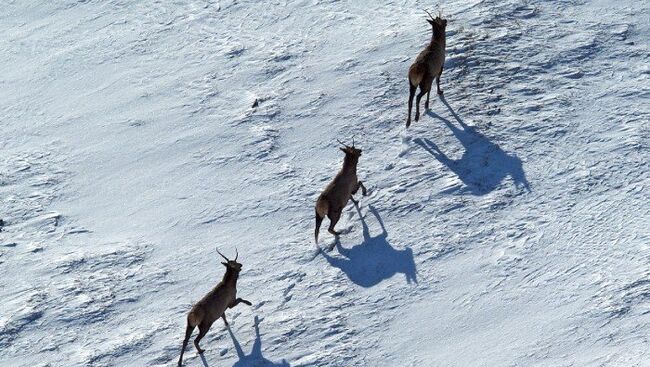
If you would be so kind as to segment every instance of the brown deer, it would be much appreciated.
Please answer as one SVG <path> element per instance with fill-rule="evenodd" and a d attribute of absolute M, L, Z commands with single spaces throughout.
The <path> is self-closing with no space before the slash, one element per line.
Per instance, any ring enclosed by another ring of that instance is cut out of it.
<path fill-rule="evenodd" d="M 345 154 L 343 166 L 333 180 L 324 190 L 317 199 L 315 210 L 316 225 L 315 230 L 315 242 L 318 243 L 319 230 L 323 220 L 326 215 L 330 220 L 329 232 L 337 237 L 341 233 L 334 230 L 334 228 L 340 218 L 343 209 L 347 204 L 349 199 L 356 203 L 358 202 L 352 197 L 361 187 L 363 196 L 367 195 L 366 187 L 357 179 L 357 165 L 359 158 L 362 154 L 362 150 L 355 148 L 353 139 L 352 146 L 348 146 L 337 140 L 343 147 L 341 149 Z"/>
<path fill-rule="evenodd" d="M 419 107 L 422 96 L 426 93 L 427 97 L 425 104 L 425 110 L 429 108 L 429 96 L 433 80 L 436 80 L 438 94 L 442 96 L 443 92 L 440 88 L 440 78 L 444 67 L 446 42 L 445 31 L 447 23 L 446 19 L 441 18 L 441 13 L 435 19 L 429 12 L 425 10 L 431 19 L 426 19 L 432 27 L 432 37 L 430 42 L 418 56 L 413 64 L 409 68 L 408 76 L 410 87 L 408 106 L 408 116 L 406 124 L 407 129 L 411 123 L 411 115 L 413 99 L 416 90 L 419 85 L 420 91 L 416 100 L 416 106 L 415 121 L 419 121 L 420 113 Z"/>
<path fill-rule="evenodd" d="M 198 325 L 199 333 L 194 341 L 194 345 L 200 355 L 205 351 L 199 347 L 199 342 L 207 333 L 214 321 L 221 317 L 227 327 L 228 325 L 225 315 L 225 309 L 237 306 L 240 302 L 250 306 L 252 303 L 241 298 L 236 298 L 236 283 L 243 264 L 237 263 L 238 251 L 234 260 L 230 260 L 220 253 L 217 248 L 217 252 L 227 261 L 222 263 L 226 268 L 226 272 L 221 282 L 217 285 L 197 303 L 192 308 L 187 317 L 187 324 L 186 331 L 178 364 L 178 367 L 182 365 L 183 354 L 194 328 Z"/>

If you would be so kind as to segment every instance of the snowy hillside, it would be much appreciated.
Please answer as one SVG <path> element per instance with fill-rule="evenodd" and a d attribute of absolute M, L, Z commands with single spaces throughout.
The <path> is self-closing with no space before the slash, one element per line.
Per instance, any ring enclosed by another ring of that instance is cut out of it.
<path fill-rule="evenodd" d="M 650 9 L 644 1 L 584 1 L 446 0 L 441 7 L 447 19 L 447 58 L 441 84 L 445 98 L 432 97 L 430 109 L 406 131 L 407 68 L 431 36 L 422 8 L 435 9 L 436 4 L 418 1 L 191 1 L 24 1 L 4 1 L 0 11 L 0 220 L 0 366 L 176 366 L 189 307 L 220 281 L 224 271 L 214 247 L 231 256 L 237 247 L 243 267 L 237 293 L 254 304 L 227 310 L 231 331 L 217 321 L 201 344 L 207 350 L 201 358 L 192 345 L 185 351 L 186 366 L 650 366 Z M 346 232 L 338 243 L 323 229 L 319 251 L 313 242 L 314 201 L 343 163 L 335 139 L 352 140 L 363 150 L 358 173 L 370 191 L 357 208 L 349 203 L 337 228 Z"/>

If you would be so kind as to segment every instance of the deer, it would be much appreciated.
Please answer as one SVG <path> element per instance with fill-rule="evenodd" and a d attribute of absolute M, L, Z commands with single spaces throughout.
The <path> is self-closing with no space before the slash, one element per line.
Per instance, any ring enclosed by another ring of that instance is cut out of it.
<path fill-rule="evenodd" d="M 431 19 L 426 19 L 432 28 L 432 37 L 430 43 L 420 53 L 414 62 L 410 67 L 408 73 L 408 77 L 410 88 L 408 104 L 408 117 L 406 123 L 407 129 L 411 123 L 411 115 L 413 100 L 416 90 L 419 86 L 420 91 L 416 99 L 416 106 L 415 121 L 418 121 L 420 116 L 420 102 L 423 95 L 426 94 L 425 110 L 429 108 L 429 96 L 433 80 L 436 79 L 437 91 L 437 95 L 443 95 L 443 91 L 440 88 L 440 78 L 443 71 L 445 59 L 446 38 L 445 33 L 447 20 L 442 18 L 441 12 L 435 19 L 429 12 L 425 10 Z"/>
<path fill-rule="evenodd" d="M 362 154 L 362 150 L 355 147 L 353 138 L 352 146 L 348 146 L 337 139 L 338 143 L 342 145 L 339 149 L 345 153 L 345 155 L 342 167 L 335 177 L 327 186 L 319 196 L 316 202 L 315 209 L 315 217 L 316 221 L 315 232 L 315 241 L 318 245 L 319 230 L 324 217 L 327 216 L 330 220 L 328 232 L 338 237 L 341 233 L 333 229 L 339 220 L 343 209 L 347 204 L 349 200 L 358 203 L 353 196 L 361 187 L 363 196 L 367 196 L 367 191 L 362 182 L 358 180 L 357 173 L 357 166 L 359 158 Z"/>
<path fill-rule="evenodd" d="M 251 306 L 251 302 L 241 298 L 236 298 L 236 284 L 243 264 L 237 262 L 238 252 L 236 252 L 235 260 L 230 260 L 217 249 L 218 254 L 226 260 L 223 264 L 226 268 L 225 274 L 220 282 L 198 302 L 193 306 L 187 317 L 187 324 L 185 336 L 182 345 L 178 366 L 182 366 L 182 360 L 184 351 L 195 327 L 198 326 L 199 330 L 199 335 L 194 339 L 194 344 L 199 354 L 203 354 L 204 350 L 199 345 L 200 340 L 204 337 L 212 325 L 218 318 L 222 318 L 226 326 L 229 327 L 225 314 L 226 308 L 232 308 L 241 303 Z"/>

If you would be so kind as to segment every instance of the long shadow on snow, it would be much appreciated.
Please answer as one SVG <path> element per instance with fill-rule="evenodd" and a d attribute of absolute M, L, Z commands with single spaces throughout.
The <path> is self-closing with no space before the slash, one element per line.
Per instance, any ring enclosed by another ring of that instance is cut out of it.
<path fill-rule="evenodd" d="M 343 248 L 337 238 L 336 243 L 337 251 L 346 258 L 344 259 L 333 257 L 324 252 L 320 252 L 331 265 L 340 269 L 346 274 L 351 281 L 363 287 L 371 287 L 392 276 L 397 273 L 404 273 L 407 283 L 416 282 L 416 268 L 411 248 L 400 250 L 394 249 L 387 240 L 387 232 L 383 222 L 376 209 L 369 204 L 369 209 L 380 224 L 382 230 L 381 234 L 371 237 L 368 226 L 357 205 L 355 205 L 363 226 L 363 242 L 349 249 Z"/>
<path fill-rule="evenodd" d="M 507 176 L 511 177 L 516 187 L 522 187 L 530 192 L 530 188 L 523 169 L 521 160 L 515 155 L 504 152 L 501 148 L 475 129 L 465 124 L 448 103 L 443 96 L 439 97 L 462 128 L 457 127 L 445 118 L 430 111 L 426 113 L 444 122 L 452 131 L 454 135 L 463 146 L 465 150 L 460 159 L 454 160 L 448 157 L 432 142 L 428 139 L 415 138 L 414 142 L 421 146 L 458 176 L 466 187 L 460 190 L 466 191 L 474 195 L 484 195 L 496 189 Z"/>
<path fill-rule="evenodd" d="M 229 326 L 227 329 L 231 337 L 239 359 L 232 367 L 243 367 L 247 366 L 264 367 L 290 367 L 290 364 L 286 360 L 282 360 L 282 362 L 275 363 L 267 359 L 262 355 L 261 346 L 261 338 L 259 328 L 259 319 L 256 315 L 254 324 L 256 337 L 250 354 L 246 355 L 241 347 L 241 346 Z"/>

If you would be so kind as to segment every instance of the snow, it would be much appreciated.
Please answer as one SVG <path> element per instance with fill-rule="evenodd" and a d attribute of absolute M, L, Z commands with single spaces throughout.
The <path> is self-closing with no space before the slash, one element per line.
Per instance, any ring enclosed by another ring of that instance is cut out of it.
<path fill-rule="evenodd" d="M 227 310 L 231 331 L 217 321 L 201 344 L 207 352 L 201 357 L 189 346 L 184 359 L 187 366 L 650 366 L 650 209 L 648 152 L 650 147 L 649 9 L 638 1 L 446 1 L 440 5 L 447 19 L 447 58 L 441 84 L 445 98 L 432 97 L 430 109 L 406 131 L 407 68 L 430 36 L 422 9 L 436 5 L 422 2 L 252 1 L 10 1 L 0 11 L 0 149 L 0 219 L 0 366 L 174 366 L 179 356 L 187 312 L 224 274 L 214 247 L 231 256 L 237 247 L 243 266 L 237 293 L 254 304 Z M 313 243 L 313 204 L 343 162 L 335 140 L 351 141 L 353 137 L 363 151 L 358 174 L 370 191 L 357 208 L 349 203 L 337 228 L 346 232 L 338 241 L 322 230 L 320 250 Z"/>

